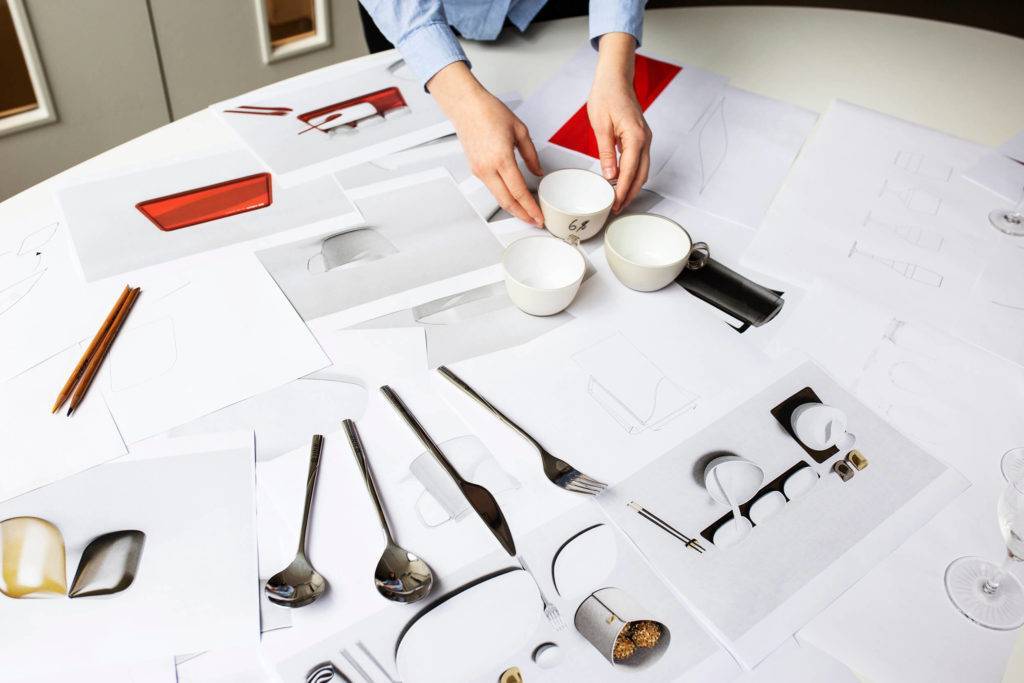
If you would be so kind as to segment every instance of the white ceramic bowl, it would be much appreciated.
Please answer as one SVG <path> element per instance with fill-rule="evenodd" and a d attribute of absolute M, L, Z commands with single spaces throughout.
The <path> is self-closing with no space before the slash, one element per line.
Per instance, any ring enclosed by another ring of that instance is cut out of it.
<path fill-rule="evenodd" d="M 594 236 L 600 231 L 607 219 L 614 200 L 614 189 L 602 176 L 587 170 L 570 168 L 554 171 L 545 175 L 538 185 L 538 196 L 547 229 L 554 235 L 564 239 L 574 234 L 581 242 Z"/>
<path fill-rule="evenodd" d="M 660 289 L 674 281 L 684 269 L 693 247 L 692 239 L 685 229 L 673 221 L 655 214 L 632 214 L 617 218 L 610 223 L 605 235 L 605 254 L 612 271 L 621 282 L 632 289 L 645 292 Z"/>
<path fill-rule="evenodd" d="M 716 458 L 707 464 L 704 474 L 705 487 L 712 499 L 723 505 L 742 505 L 754 497 L 763 484 L 765 475 L 762 467 L 751 461 L 736 455 L 725 455 Z"/>
<path fill-rule="evenodd" d="M 564 241 L 545 235 L 518 239 L 506 248 L 502 261 L 505 274 L 505 283 L 510 298 L 517 307 L 526 313 L 537 316 L 553 315 L 565 309 L 574 299 L 582 282 L 586 269 L 586 262 L 579 250 Z"/>

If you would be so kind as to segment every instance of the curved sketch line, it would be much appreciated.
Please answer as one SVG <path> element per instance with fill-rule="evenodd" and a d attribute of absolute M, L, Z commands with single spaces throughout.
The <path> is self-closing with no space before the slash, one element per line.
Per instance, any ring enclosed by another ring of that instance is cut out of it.
<path fill-rule="evenodd" d="M 49 242 L 55 234 L 59 223 L 54 222 L 36 230 L 25 236 L 22 241 L 17 252 L 18 255 L 24 255 L 26 252 L 38 250 Z M 38 241 L 32 241 L 34 237 L 38 237 Z"/>
<path fill-rule="evenodd" d="M 20 302 L 32 291 L 47 269 L 44 268 L 23 279 L 9 285 L 0 290 L 0 316 L 10 310 Z"/>
<path fill-rule="evenodd" d="M 995 300 L 991 300 L 991 303 L 1006 308 L 1017 310 L 1024 311 L 1024 305 L 1018 305 L 1002 302 Z"/>

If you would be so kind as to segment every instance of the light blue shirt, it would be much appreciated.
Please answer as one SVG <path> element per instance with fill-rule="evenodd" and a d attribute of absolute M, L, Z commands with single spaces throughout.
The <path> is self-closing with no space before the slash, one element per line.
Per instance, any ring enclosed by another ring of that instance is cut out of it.
<path fill-rule="evenodd" d="M 465 38 L 475 40 L 494 40 L 507 20 L 521 31 L 525 30 L 548 0 L 360 0 L 386 38 L 399 49 L 406 61 L 424 84 L 444 66 L 457 61 L 469 62 L 453 32 L 452 26 Z M 642 35 L 643 12 L 647 0 L 589 0 L 589 35 L 595 48 L 601 35 L 612 32 L 624 32 L 633 35 L 639 45 Z"/>

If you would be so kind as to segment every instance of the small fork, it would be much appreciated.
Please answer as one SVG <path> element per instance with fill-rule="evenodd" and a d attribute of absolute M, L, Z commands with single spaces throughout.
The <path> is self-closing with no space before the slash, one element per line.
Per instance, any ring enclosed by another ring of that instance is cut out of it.
<path fill-rule="evenodd" d="M 530 569 L 521 555 L 517 557 L 521 566 L 533 580 L 537 588 L 543 604 L 543 613 L 550 624 L 557 632 L 565 629 L 565 622 L 560 612 L 556 606 L 548 600 L 536 577 Z"/>
<path fill-rule="evenodd" d="M 567 463 L 547 452 L 539 442 L 460 378 L 446 366 L 439 366 L 438 372 L 465 393 L 491 412 L 500 420 L 536 448 L 541 458 L 544 473 L 551 482 L 566 490 L 587 495 L 597 495 L 605 489 L 607 485 L 584 474 Z"/>

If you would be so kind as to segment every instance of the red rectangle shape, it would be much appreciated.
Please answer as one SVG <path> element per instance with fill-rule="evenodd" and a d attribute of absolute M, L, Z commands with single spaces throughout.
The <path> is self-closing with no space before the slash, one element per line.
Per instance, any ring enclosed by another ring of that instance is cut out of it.
<path fill-rule="evenodd" d="M 406 102 L 398 87 L 393 86 L 376 91 L 300 114 L 296 117 L 313 128 L 319 129 L 320 125 L 330 120 L 329 116 L 320 124 L 314 124 L 309 122 L 363 103 L 371 104 L 375 109 L 377 114 L 382 116 L 389 111 L 407 106 Z M 346 125 L 355 126 L 355 122 Z"/>
<path fill-rule="evenodd" d="M 682 69 L 681 66 L 656 60 L 640 55 L 636 55 L 633 85 L 641 109 L 646 110 Z M 596 138 L 589 121 L 586 102 L 550 139 L 550 142 L 595 158 L 599 158 Z"/>
<path fill-rule="evenodd" d="M 136 204 L 136 208 L 160 230 L 167 232 L 267 207 L 272 203 L 271 173 L 260 173 L 144 201 Z"/>

